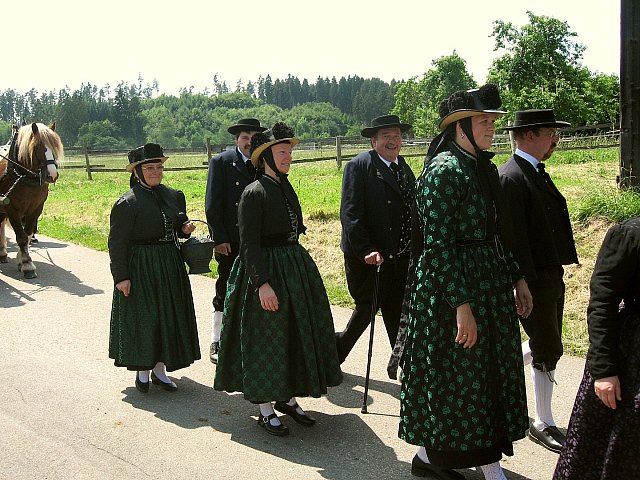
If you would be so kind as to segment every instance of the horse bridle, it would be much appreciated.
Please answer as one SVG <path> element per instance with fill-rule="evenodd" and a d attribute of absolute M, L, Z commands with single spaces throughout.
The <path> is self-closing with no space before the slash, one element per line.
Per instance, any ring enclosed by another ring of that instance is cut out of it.
<path fill-rule="evenodd" d="M 18 157 L 17 140 L 18 132 L 16 129 L 7 156 L 0 153 L 0 157 L 4 158 L 13 167 L 11 170 L 16 177 L 16 179 L 6 193 L 2 194 L 0 192 L 0 196 L 8 197 L 9 195 L 21 180 L 33 179 L 35 184 L 35 179 L 39 184 L 43 183 L 43 177 L 42 173 L 32 171 L 17 161 Z M 50 159 L 48 155 L 46 155 L 49 150 L 45 148 L 45 152 L 46 162 L 41 166 L 41 170 L 46 169 L 47 165 L 56 164 L 55 159 L 52 155 Z M 27 173 L 20 174 L 17 169 L 20 169 Z M 45 177 L 45 183 L 53 183 L 46 180 L 49 177 Z"/>

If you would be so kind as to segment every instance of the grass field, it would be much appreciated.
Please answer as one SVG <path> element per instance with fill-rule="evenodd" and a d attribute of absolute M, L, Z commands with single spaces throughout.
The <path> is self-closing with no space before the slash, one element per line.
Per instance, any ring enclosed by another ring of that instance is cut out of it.
<path fill-rule="evenodd" d="M 640 203 L 636 194 L 627 197 L 617 191 L 615 182 L 618 166 L 618 148 L 557 152 L 548 163 L 548 170 L 559 188 L 567 198 L 581 265 L 567 267 L 565 277 L 567 288 L 565 315 L 565 347 L 572 353 L 581 355 L 586 352 L 587 341 L 585 314 L 588 297 L 588 286 L 596 255 L 606 230 L 613 222 L 640 213 Z M 59 182 L 50 189 L 50 195 L 39 223 L 39 231 L 46 235 L 105 251 L 109 227 L 109 212 L 116 199 L 129 188 L 129 175 L 123 170 L 127 162 L 124 156 L 92 159 L 92 163 L 99 163 L 111 168 L 121 168 L 123 172 L 94 172 L 92 181 L 88 181 L 86 172 L 75 169 L 63 169 Z M 341 229 L 339 219 L 340 188 L 342 172 L 332 160 L 294 164 L 289 179 L 298 193 L 309 231 L 301 240 L 316 261 L 322 274 L 332 304 L 352 306 L 351 299 L 347 291 L 339 242 Z M 164 183 L 185 192 L 189 217 L 204 220 L 204 198 L 207 173 L 205 169 L 189 171 L 171 171 L 170 167 L 203 166 L 204 155 L 177 155 L 171 157 L 167 162 Z M 412 157 L 408 159 L 416 175 L 421 170 L 423 157 Z M 68 165 L 84 163 L 84 158 L 69 157 Z M 494 158 L 498 165 L 507 160 L 507 154 Z M 301 159 L 309 153 L 305 152 L 294 152 L 294 158 Z M 216 276 L 216 264 L 211 262 L 212 275 Z M 197 233 L 205 234 L 205 229 L 199 227 Z"/>

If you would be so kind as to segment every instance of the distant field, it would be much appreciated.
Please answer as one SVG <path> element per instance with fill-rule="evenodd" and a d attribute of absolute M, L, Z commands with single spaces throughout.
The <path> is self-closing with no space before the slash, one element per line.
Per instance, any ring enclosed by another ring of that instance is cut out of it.
<path fill-rule="evenodd" d="M 606 230 L 613 220 L 605 214 L 601 215 L 592 208 L 593 198 L 599 195 L 607 197 L 616 196 L 615 178 L 618 166 L 618 148 L 593 150 L 557 152 L 548 163 L 548 170 L 567 198 L 571 215 L 574 220 L 574 229 L 581 265 L 566 268 L 567 293 L 565 337 L 567 349 L 575 354 L 584 354 L 587 343 L 585 314 L 588 297 L 588 285 L 596 254 Z M 102 157 L 96 162 L 112 168 L 120 168 L 122 172 L 94 172 L 92 181 L 88 181 L 85 171 L 73 169 L 63 170 L 59 182 L 51 188 L 49 197 L 39 224 L 39 229 L 43 234 L 105 251 L 109 225 L 109 212 L 116 199 L 129 188 L 129 175 L 124 170 L 126 158 L 122 156 Z M 317 262 L 324 279 L 332 304 L 353 306 L 345 283 L 342 256 L 339 247 L 340 232 L 339 213 L 340 191 L 342 171 L 337 168 L 335 161 L 294 164 L 289 178 L 299 195 L 309 232 L 301 240 Z M 190 171 L 166 171 L 164 183 L 185 192 L 190 218 L 204 219 L 204 198 L 207 172 L 203 169 Z M 166 167 L 204 166 L 205 154 L 173 154 L 166 163 Z M 408 158 L 416 175 L 420 172 L 423 160 L 421 156 Z M 315 152 L 295 152 L 294 157 L 298 160 L 319 154 Z M 68 156 L 69 166 L 84 161 L 84 157 Z M 501 154 L 495 158 L 497 164 L 503 163 L 509 156 Z M 633 205 L 623 215 L 640 214 Z M 211 276 L 216 276 L 216 263 L 211 262 Z"/>

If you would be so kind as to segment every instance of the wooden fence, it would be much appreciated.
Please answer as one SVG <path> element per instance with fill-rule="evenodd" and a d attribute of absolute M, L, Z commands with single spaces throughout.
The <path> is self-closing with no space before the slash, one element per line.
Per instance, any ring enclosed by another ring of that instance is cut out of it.
<path fill-rule="evenodd" d="M 357 152 L 365 151 L 371 148 L 369 140 L 363 137 L 330 137 L 302 140 L 296 147 L 296 151 L 304 152 L 303 158 L 294 159 L 293 163 L 301 163 L 334 160 L 337 168 L 341 168 L 343 161 L 347 160 Z M 92 174 L 100 172 L 121 172 L 128 162 L 126 158 L 127 150 L 95 150 L 84 147 L 71 146 L 65 148 L 66 156 L 70 158 L 62 167 L 68 169 L 82 169 L 86 171 L 89 180 L 92 180 Z M 578 127 L 560 130 L 561 142 L 556 150 L 580 150 L 619 147 L 620 137 L 619 127 L 615 124 L 602 124 L 598 125 Z M 165 149 L 165 153 L 169 156 L 173 154 L 189 155 L 193 160 L 189 165 L 165 168 L 168 171 L 195 170 L 204 170 L 208 168 L 208 160 L 212 156 L 236 146 L 232 144 L 224 145 L 213 145 L 208 142 L 203 148 L 193 149 L 189 148 Z M 420 157 L 425 155 L 432 138 L 404 138 L 402 156 L 407 157 Z M 513 144 L 508 134 L 500 133 L 495 136 L 492 150 L 497 154 L 510 154 L 513 150 Z M 119 168 L 114 167 L 113 158 L 118 158 Z"/>

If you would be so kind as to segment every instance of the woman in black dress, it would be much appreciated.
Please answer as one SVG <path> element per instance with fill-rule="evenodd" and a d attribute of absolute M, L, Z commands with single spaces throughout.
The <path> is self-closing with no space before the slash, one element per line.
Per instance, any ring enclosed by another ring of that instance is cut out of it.
<path fill-rule="evenodd" d="M 280 436 L 287 435 L 289 431 L 276 415 L 274 409 L 290 416 L 299 423 L 308 427 L 316 422 L 297 405 L 296 397 L 305 396 L 319 397 L 327 392 L 327 387 L 339 385 L 342 379 L 335 342 L 333 321 L 326 292 L 317 267 L 305 248 L 298 243 L 298 236 L 306 231 L 297 195 L 287 178 L 292 158 L 290 153 L 299 140 L 293 137 L 293 130 L 278 122 L 271 130 L 255 134 L 252 139 L 251 161 L 258 169 L 260 177 L 245 189 L 239 203 L 240 252 L 230 274 L 224 311 L 218 364 L 214 384 L 215 390 L 244 392 L 244 398 L 259 406 L 258 424 L 270 434 Z"/>
<path fill-rule="evenodd" d="M 177 246 L 177 237 L 187 238 L 195 227 L 187 218 L 184 193 L 161 184 L 163 176 L 163 164 L 167 160 L 159 144 L 148 143 L 129 152 L 127 171 L 131 172 L 131 189 L 116 202 L 111 211 L 108 245 L 114 284 L 109 345 L 109 357 L 115 360 L 115 365 L 136 371 L 135 387 L 145 394 L 149 389 L 149 381 L 168 391 L 174 391 L 178 388 L 165 372 L 187 367 L 200 357 L 195 313 L 189 279 Z"/>
<path fill-rule="evenodd" d="M 638 478 L 640 474 L 640 362 L 640 217 L 635 217 L 610 228 L 598 255 L 590 285 L 590 299 L 587 316 L 590 344 L 583 379 L 579 388 L 568 428 L 566 444 L 560 455 L 553 480 L 610 480 Z"/>

